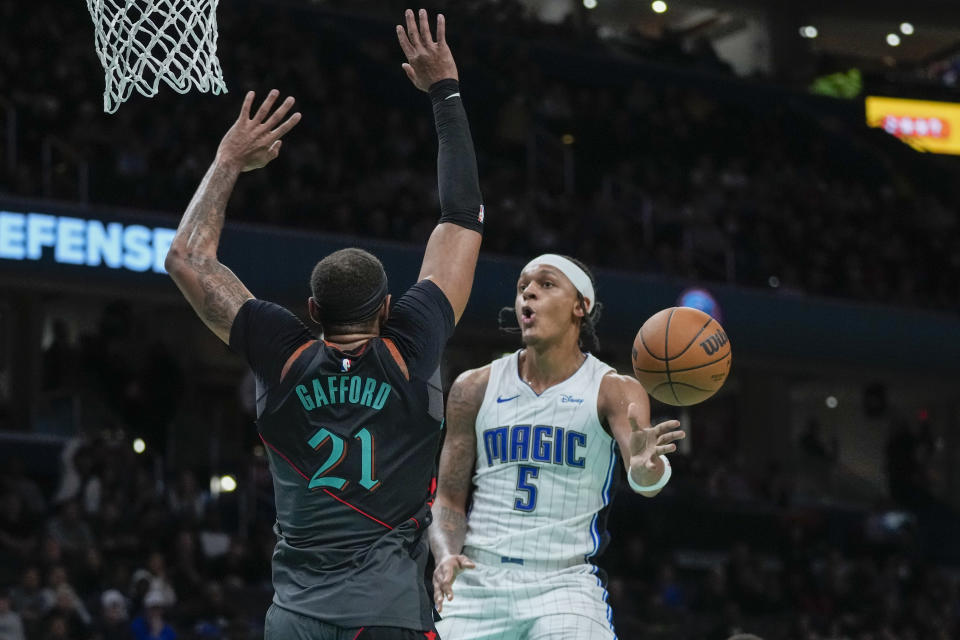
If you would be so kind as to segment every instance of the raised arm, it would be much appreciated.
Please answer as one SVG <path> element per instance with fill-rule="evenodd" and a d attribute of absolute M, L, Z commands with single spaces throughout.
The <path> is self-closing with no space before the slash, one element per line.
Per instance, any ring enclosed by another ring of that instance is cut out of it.
<path fill-rule="evenodd" d="M 419 22 L 411 9 L 405 13 L 406 28 L 398 25 L 396 29 L 400 45 L 408 61 L 403 67 L 411 81 L 419 89 L 430 94 L 439 144 L 438 157 L 438 178 L 441 209 L 441 217 L 427 244 L 419 279 L 431 279 L 444 292 L 454 311 L 455 320 L 459 321 L 469 298 L 482 237 L 483 211 L 475 153 L 466 114 L 460 97 L 458 71 L 445 38 L 445 18 L 441 13 L 437 17 L 437 41 L 433 40 L 426 10 L 419 10 Z"/>
<path fill-rule="evenodd" d="M 300 121 L 300 113 L 295 113 L 284 121 L 295 100 L 290 96 L 270 115 L 271 109 L 280 93 L 273 89 L 251 119 L 250 112 L 255 92 L 246 93 L 239 117 L 222 139 L 215 158 L 183 215 L 165 261 L 165 268 L 200 318 L 223 342 L 228 343 L 231 327 L 239 309 L 252 295 L 231 270 L 218 261 L 217 252 L 224 221 L 227 202 L 240 173 L 263 167 L 279 155 L 282 137 Z"/>
<path fill-rule="evenodd" d="M 650 426 L 650 409 L 648 395 L 642 386 L 634 377 L 609 374 L 602 379 L 598 400 L 598 411 L 601 423 L 608 425 L 612 436 L 617 440 L 631 486 L 638 493 L 646 497 L 653 497 L 659 493 L 669 476 L 663 477 L 668 469 L 666 455 L 676 451 L 676 441 L 685 437 L 678 420 L 669 420 L 654 426 Z"/>
<path fill-rule="evenodd" d="M 446 435 L 440 459 L 437 494 L 432 510 L 434 523 L 427 530 L 436 565 L 433 577 L 434 595 L 437 610 L 441 611 L 444 598 L 453 599 L 453 581 L 462 570 L 474 567 L 474 563 L 461 553 L 467 529 L 467 504 L 476 458 L 475 421 L 484 396 L 489 377 L 489 366 L 465 372 L 458 377 L 450 390 L 446 410 Z"/>

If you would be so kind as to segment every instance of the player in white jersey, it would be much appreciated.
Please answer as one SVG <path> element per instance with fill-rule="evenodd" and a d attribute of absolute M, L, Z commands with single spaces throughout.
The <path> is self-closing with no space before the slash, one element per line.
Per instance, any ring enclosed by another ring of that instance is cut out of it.
<path fill-rule="evenodd" d="M 599 312 L 593 279 L 581 262 L 548 253 L 527 263 L 519 278 L 514 309 L 524 348 L 486 366 L 463 373 L 454 383 L 447 404 L 447 433 L 440 460 L 438 488 L 429 535 L 436 566 L 433 578 L 435 602 L 444 619 L 436 625 L 443 640 L 584 640 L 616 638 L 605 586 L 593 559 L 603 551 L 607 540 L 604 521 L 614 488 L 618 455 L 623 458 L 631 488 L 648 497 L 658 494 L 671 475 L 665 454 L 676 451 L 675 441 L 685 436 L 674 419 L 651 427 L 647 393 L 633 377 L 622 376 L 589 353 L 596 349 L 595 325 Z M 468 512 L 471 483 L 474 489 Z"/>

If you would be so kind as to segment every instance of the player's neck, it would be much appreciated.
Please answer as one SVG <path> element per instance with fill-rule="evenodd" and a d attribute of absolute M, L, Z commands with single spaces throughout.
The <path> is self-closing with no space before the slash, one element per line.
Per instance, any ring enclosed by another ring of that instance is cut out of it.
<path fill-rule="evenodd" d="M 373 333 L 353 333 L 347 334 L 328 336 L 324 336 L 324 341 L 328 344 L 343 352 L 352 351 L 358 348 L 371 339 L 378 336 Z"/>
<path fill-rule="evenodd" d="M 521 378 L 538 394 L 550 387 L 562 382 L 574 374 L 584 362 L 586 355 L 582 353 L 577 345 L 572 346 L 568 343 L 562 344 L 527 346 L 521 352 L 519 358 L 519 373 Z"/>

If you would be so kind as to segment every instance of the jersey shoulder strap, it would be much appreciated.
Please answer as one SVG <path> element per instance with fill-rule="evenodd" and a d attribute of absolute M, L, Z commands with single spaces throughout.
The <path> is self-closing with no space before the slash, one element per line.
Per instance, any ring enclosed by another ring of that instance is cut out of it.
<path fill-rule="evenodd" d="M 480 424 L 485 414 L 492 410 L 492 408 L 497 402 L 497 398 L 504 385 L 504 379 L 512 374 L 516 376 L 518 358 L 520 350 L 504 356 L 490 363 L 490 373 L 483 399 L 477 415 L 477 423 Z"/>

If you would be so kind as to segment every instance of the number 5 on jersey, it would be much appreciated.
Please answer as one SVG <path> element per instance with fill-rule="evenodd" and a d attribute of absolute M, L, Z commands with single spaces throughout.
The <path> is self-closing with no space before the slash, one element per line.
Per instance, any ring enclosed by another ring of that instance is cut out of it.
<path fill-rule="evenodd" d="M 343 438 L 321 427 L 307 443 L 312 448 L 317 450 L 329 440 L 332 444 L 328 458 L 312 477 L 308 485 L 309 490 L 323 487 L 331 487 L 342 491 L 350 481 L 343 478 L 326 475 L 342 462 L 347 452 L 347 443 Z M 374 491 L 381 483 L 372 477 L 374 473 L 374 436 L 364 427 L 354 437 L 361 444 L 361 476 L 358 484 L 369 491 Z"/>
<path fill-rule="evenodd" d="M 526 512 L 531 512 L 536 508 L 537 500 L 537 486 L 531 483 L 531 479 L 538 478 L 540 469 L 539 466 L 525 465 L 519 465 L 518 470 L 517 491 L 526 492 L 525 496 L 517 497 L 514 503 L 514 509 Z"/>

